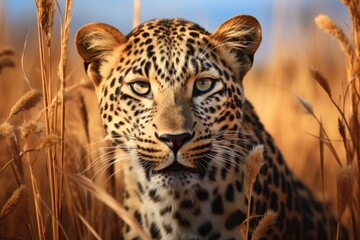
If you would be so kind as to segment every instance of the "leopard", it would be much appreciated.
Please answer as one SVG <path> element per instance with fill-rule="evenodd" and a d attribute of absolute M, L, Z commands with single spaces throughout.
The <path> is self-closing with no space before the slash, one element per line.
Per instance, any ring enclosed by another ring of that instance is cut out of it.
<path fill-rule="evenodd" d="M 103 23 L 88 23 L 76 32 L 75 46 L 84 64 L 85 72 L 94 85 L 104 129 L 114 148 L 119 151 L 113 161 L 121 161 L 123 180 L 123 206 L 129 214 L 152 239 L 238 239 L 251 238 L 261 218 L 248 216 L 263 216 L 269 209 L 278 214 L 275 223 L 269 227 L 262 239 L 335 239 L 336 221 L 331 212 L 290 170 L 274 140 L 264 127 L 251 103 L 244 94 L 244 77 L 253 65 L 255 53 L 259 47 L 262 39 L 262 31 L 259 21 L 250 15 L 239 15 L 228 19 L 210 33 L 198 24 L 179 18 L 150 20 L 134 28 L 129 34 L 125 35 L 113 26 Z M 244 164 L 250 152 L 261 145 L 263 163 L 253 184 L 251 198 L 245 192 L 245 171 Z M 121 229 L 122 239 L 142 239 L 137 229 L 125 223 Z M 240 225 L 249 220 L 249 233 L 243 236 Z M 342 237 L 347 238 L 346 231 L 341 228 Z"/>

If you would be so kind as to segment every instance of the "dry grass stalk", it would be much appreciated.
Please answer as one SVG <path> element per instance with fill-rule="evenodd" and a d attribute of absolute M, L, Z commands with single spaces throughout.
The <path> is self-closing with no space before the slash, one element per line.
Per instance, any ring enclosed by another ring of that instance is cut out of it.
<path fill-rule="evenodd" d="M 138 26 L 140 23 L 141 4 L 141 0 L 134 0 L 134 13 L 133 26 L 134 28 Z"/>
<path fill-rule="evenodd" d="M 14 126 L 6 122 L 1 124 L 0 125 L 0 140 L 1 140 L 8 137 L 12 135 L 14 131 L 13 132 L 14 128 L 13 130 Z"/>
<path fill-rule="evenodd" d="M 322 198 L 324 204 L 325 202 L 325 190 L 324 173 L 324 140 L 323 142 L 324 137 L 324 133 L 323 128 L 320 127 L 319 130 L 319 143 L 320 161 L 321 174 L 322 186 Z M 320 120 L 320 125 L 322 125 L 322 120 Z"/>
<path fill-rule="evenodd" d="M 80 219 L 82 222 L 91 233 L 94 238 L 100 240 L 102 239 L 99 235 L 91 225 L 82 215 L 78 213 L 79 214 L 77 214 Z"/>
<path fill-rule="evenodd" d="M 12 194 L 5 204 L 2 208 L 0 214 L 0 221 L 7 217 L 15 208 L 23 197 L 23 193 L 25 189 L 25 185 L 20 185 Z"/>
<path fill-rule="evenodd" d="M 66 86 L 66 67 L 68 55 L 68 42 L 70 34 L 70 22 L 71 16 L 70 18 L 72 4 L 72 0 L 67 0 L 65 7 L 65 14 L 63 22 L 61 28 L 61 49 L 60 60 L 58 70 L 58 74 L 60 79 L 60 83 L 61 89 L 60 88 L 62 98 L 61 99 L 61 115 L 60 132 L 60 136 L 62 140 L 60 144 L 60 169 L 62 169 L 64 164 L 64 151 L 65 145 L 64 147 L 65 137 L 65 102 L 64 98 Z M 58 194 L 56 195 L 60 196 L 62 195 L 63 187 L 63 176 L 61 172 L 60 173 L 59 179 Z M 60 197 L 57 204 L 56 208 L 61 214 L 62 202 L 62 198 Z M 57 111 L 55 111 L 56 115 L 55 114 L 55 119 L 57 119 Z M 57 105 L 55 107 L 57 110 Z"/>
<path fill-rule="evenodd" d="M 70 173 L 66 173 L 66 177 L 67 176 L 73 181 L 81 186 L 89 192 L 97 199 L 110 208 L 127 224 L 136 230 L 139 234 L 142 239 L 146 240 L 150 240 L 150 237 L 143 229 L 133 217 L 132 215 L 128 213 L 122 205 L 114 198 L 105 191 L 102 187 L 98 186 L 88 179 L 82 176 Z"/>
<path fill-rule="evenodd" d="M 248 202 L 247 219 L 250 219 L 250 212 L 251 202 L 252 188 L 258 174 L 260 170 L 264 163 L 263 158 L 264 145 L 258 145 L 253 149 L 251 151 L 246 158 L 244 163 L 245 185 L 245 191 L 247 196 Z M 247 221 L 245 233 L 245 239 L 249 239 L 248 238 L 250 223 L 251 222 Z"/>
<path fill-rule="evenodd" d="M 360 224 L 360 192 L 359 188 L 360 178 L 359 172 L 360 164 L 360 87 L 360 14 L 360 2 L 357 0 L 340 0 L 347 7 L 350 14 L 352 26 L 351 41 L 349 41 L 342 30 L 333 23 L 329 17 L 322 15 L 318 16 L 315 20 L 319 27 L 333 35 L 338 41 L 347 58 L 347 65 L 348 87 L 342 99 L 342 108 L 340 108 L 330 96 L 331 100 L 341 116 L 338 120 L 338 129 L 343 141 L 348 167 L 340 169 L 337 179 L 337 186 L 338 224 L 337 239 L 339 231 L 339 222 L 342 215 L 347 206 L 349 206 L 350 214 L 350 224 L 352 227 L 350 234 L 353 239 L 360 239 L 360 236 L 357 228 Z M 349 113 L 345 115 L 345 105 L 349 105 Z M 357 171 L 352 172 L 352 167 Z M 346 102 L 350 98 L 350 104 Z M 353 185 L 356 187 L 353 192 Z"/>
<path fill-rule="evenodd" d="M 327 133 L 324 128 L 322 123 L 315 114 L 313 110 L 312 106 L 309 102 L 298 96 L 296 96 L 301 105 L 303 106 L 307 113 L 311 115 L 318 123 L 320 128 L 320 131 L 322 131 L 323 137 L 319 139 L 329 148 L 329 149 L 335 158 L 340 167 L 342 164 L 340 158 L 337 153 L 335 148 L 332 143 Z"/>
<path fill-rule="evenodd" d="M 345 35 L 343 31 L 335 24 L 332 21 L 328 16 L 324 15 L 318 15 L 315 19 L 315 21 L 319 28 L 333 35 L 339 42 L 343 51 L 345 52 L 347 56 L 352 56 L 352 47 L 348 39 Z"/>
<path fill-rule="evenodd" d="M 12 108 L 9 115 L 8 119 L 9 119 L 13 116 L 23 111 L 29 110 L 30 109 L 34 107 L 41 101 L 43 94 L 40 92 L 36 90 L 30 90 L 22 96 Z"/>
<path fill-rule="evenodd" d="M 277 213 L 271 210 L 268 210 L 260 221 L 258 225 L 255 229 L 252 235 L 252 240 L 258 240 L 262 239 L 270 228 L 271 224 L 272 225 L 276 222 L 277 218 Z"/>

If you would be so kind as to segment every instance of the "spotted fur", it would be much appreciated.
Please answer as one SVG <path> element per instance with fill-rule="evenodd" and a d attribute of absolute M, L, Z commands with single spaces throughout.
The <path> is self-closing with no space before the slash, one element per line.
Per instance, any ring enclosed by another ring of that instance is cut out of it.
<path fill-rule="evenodd" d="M 264 164 L 254 184 L 250 215 L 261 215 L 271 208 L 278 214 L 277 222 L 267 233 L 266 239 L 334 239 L 335 222 L 325 208 L 289 170 L 272 138 L 260 122 L 252 106 L 245 98 L 242 81 L 253 62 L 253 56 L 261 41 L 261 29 L 257 20 L 250 16 L 242 15 L 227 20 L 211 33 L 194 23 L 181 19 L 157 19 L 149 21 L 136 28 L 127 37 L 109 25 L 96 23 L 84 26 L 77 32 L 76 43 L 79 54 L 83 58 L 88 76 L 94 81 L 104 126 L 107 133 L 120 153 L 116 157 L 117 161 L 123 161 L 124 185 L 124 206 L 143 227 L 153 239 L 241 239 L 239 225 L 245 220 L 248 201 L 244 193 L 244 173 L 242 165 L 246 156 L 253 147 L 259 144 L 264 144 Z M 138 233 L 129 226 L 124 226 L 122 232 L 124 239 L 139 239 Z M 259 221 L 251 219 L 250 236 Z"/>

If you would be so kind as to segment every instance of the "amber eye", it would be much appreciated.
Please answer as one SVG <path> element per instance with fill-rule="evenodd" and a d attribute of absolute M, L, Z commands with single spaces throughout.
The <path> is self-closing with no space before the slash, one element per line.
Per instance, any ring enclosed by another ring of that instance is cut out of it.
<path fill-rule="evenodd" d="M 208 92 L 212 90 L 215 85 L 216 81 L 215 79 L 209 78 L 201 78 L 203 79 L 196 80 L 194 86 L 194 95 L 200 95 Z"/>
<path fill-rule="evenodd" d="M 151 91 L 150 84 L 144 81 L 138 81 L 136 82 L 130 83 L 130 86 L 133 92 L 138 95 L 140 96 L 144 96 L 150 93 L 150 89 Z"/>

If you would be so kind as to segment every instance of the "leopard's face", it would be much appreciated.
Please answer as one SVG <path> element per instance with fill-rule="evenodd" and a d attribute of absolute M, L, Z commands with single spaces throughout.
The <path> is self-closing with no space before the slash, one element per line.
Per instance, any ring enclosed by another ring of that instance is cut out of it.
<path fill-rule="evenodd" d="M 248 148 L 243 138 L 242 119 L 244 115 L 242 79 L 252 65 L 253 56 L 261 41 L 261 31 L 259 23 L 253 17 L 242 15 L 230 19 L 222 24 L 212 34 L 197 25 L 181 19 L 153 20 L 145 23 L 132 31 L 129 35 L 125 36 L 111 26 L 98 23 L 87 25 L 80 29 L 76 37 L 76 46 L 85 63 L 85 69 L 95 85 L 100 107 L 101 115 L 106 132 L 112 139 L 115 147 L 122 151 L 115 156 L 115 161 L 122 162 L 125 188 L 124 195 L 124 204 L 131 214 L 144 226 L 154 239 L 165 235 L 170 239 L 189 238 L 199 238 L 211 233 L 215 237 L 221 233 L 221 237 L 240 236 L 238 226 L 244 219 L 244 213 L 239 210 L 239 205 L 245 206 L 245 197 L 241 195 L 235 196 L 235 191 L 242 192 L 240 164 Z M 128 229 L 127 238 L 136 238 L 136 233 Z M 222 199 L 227 200 L 226 209 Z"/>
<path fill-rule="evenodd" d="M 114 144 L 126 152 L 129 159 L 128 167 L 135 172 L 141 170 L 146 174 L 142 181 L 157 184 L 160 180 L 164 186 L 168 185 L 172 188 L 205 179 L 213 182 L 215 177 L 211 172 L 217 171 L 223 175 L 237 170 L 243 153 L 241 148 L 237 147 L 241 122 L 244 97 L 242 87 L 242 78 L 251 67 L 252 57 L 260 42 L 261 34 L 259 25 L 254 18 L 247 16 L 241 16 L 228 20 L 213 33 L 209 33 L 197 25 L 181 19 L 161 20 L 152 20 L 133 30 L 128 36 L 124 36 L 119 32 L 108 25 L 98 24 L 89 25 L 80 30 L 77 37 L 78 49 L 86 64 L 88 75 L 95 81 L 103 122 L 107 133 L 112 137 Z M 236 151 L 228 151 L 230 147 Z"/>

